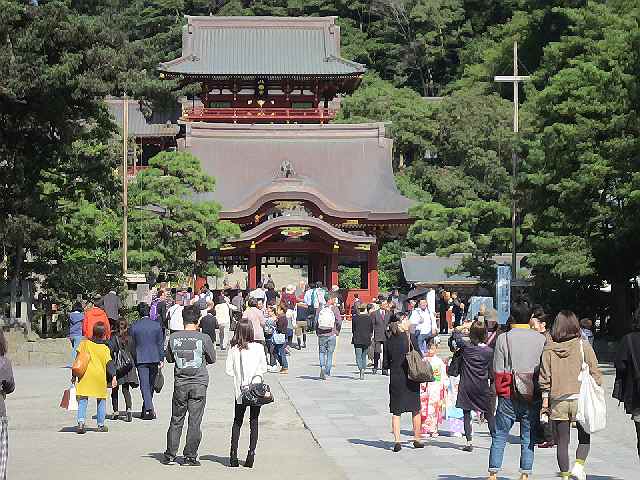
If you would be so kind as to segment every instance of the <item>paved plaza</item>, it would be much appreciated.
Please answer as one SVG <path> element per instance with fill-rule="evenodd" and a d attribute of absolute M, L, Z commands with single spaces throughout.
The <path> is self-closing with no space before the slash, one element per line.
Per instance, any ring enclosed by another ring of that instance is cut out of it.
<path fill-rule="evenodd" d="M 200 450 L 202 465 L 199 469 L 177 466 L 165 467 L 159 461 L 164 448 L 172 388 L 171 369 L 165 367 L 166 385 L 156 402 L 159 420 L 147 423 L 137 419 L 130 423 L 107 421 L 111 432 L 104 434 L 91 431 L 82 437 L 74 434 L 74 415 L 56 408 L 70 371 L 62 368 L 16 369 L 16 392 L 7 398 L 10 427 L 10 457 L 9 478 L 13 480 L 91 478 L 96 480 L 153 478 L 159 480 L 187 476 L 194 479 L 254 477 L 280 479 L 287 477 L 298 479 L 429 479 L 448 480 L 485 478 L 490 440 L 486 427 L 476 425 L 475 452 L 462 452 L 463 439 L 442 436 L 429 442 L 424 450 L 415 450 L 409 445 L 412 437 L 409 416 L 403 419 L 403 433 L 407 446 L 398 454 L 391 453 L 392 440 L 388 410 L 387 377 L 367 375 L 364 382 L 355 380 L 356 370 L 349 333 L 344 331 L 338 346 L 337 365 L 331 379 L 319 382 L 316 338 L 311 336 L 308 350 L 292 351 L 289 375 L 267 374 L 277 399 L 276 404 L 263 408 L 255 470 L 227 468 L 228 450 L 232 416 L 231 378 L 224 375 L 224 356 L 210 369 L 211 381 L 203 427 L 203 439 Z M 587 464 L 590 480 L 633 480 L 640 478 L 633 426 L 613 399 L 609 404 L 607 431 L 593 436 L 591 453 Z M 555 450 L 537 449 L 534 479 L 556 479 Z M 516 425 L 508 447 L 501 479 L 517 478 L 519 450 Z M 613 368 L 604 364 L 608 392 L 613 384 Z M 239 445 L 244 453 L 248 440 L 248 422 Z M 134 409 L 140 409 L 139 391 L 134 389 Z M 92 401 L 89 412 L 95 413 L 95 405 Z"/>

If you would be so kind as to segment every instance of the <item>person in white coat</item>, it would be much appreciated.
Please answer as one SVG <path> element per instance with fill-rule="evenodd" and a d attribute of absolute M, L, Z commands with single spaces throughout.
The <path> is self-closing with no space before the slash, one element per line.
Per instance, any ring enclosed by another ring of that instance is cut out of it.
<path fill-rule="evenodd" d="M 253 326 L 250 321 L 243 319 L 237 325 L 226 362 L 226 373 L 234 378 L 235 413 L 232 430 L 230 453 L 230 467 L 239 467 L 237 452 L 239 437 L 247 406 L 242 402 L 241 386 L 249 385 L 257 376 L 263 376 L 267 371 L 267 363 L 263 344 L 254 342 Z M 260 406 L 250 406 L 250 439 L 248 452 L 244 466 L 250 468 L 254 465 L 255 454 L 258 438 L 258 422 L 260 411 Z"/>
<path fill-rule="evenodd" d="M 229 341 L 229 333 L 225 337 L 225 332 L 230 332 L 231 319 L 232 311 L 238 310 L 236 306 L 229 303 L 221 293 L 217 298 L 215 303 L 215 316 L 219 327 L 220 347 L 221 351 L 227 348 Z"/>

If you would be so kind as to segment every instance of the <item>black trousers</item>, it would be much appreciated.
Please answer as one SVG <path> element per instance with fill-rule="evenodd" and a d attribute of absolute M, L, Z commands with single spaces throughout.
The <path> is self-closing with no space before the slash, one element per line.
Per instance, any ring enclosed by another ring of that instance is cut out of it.
<path fill-rule="evenodd" d="M 640 422 L 636 421 L 635 424 L 636 431 L 637 437 L 637 447 L 639 458 L 640 456 Z"/>
<path fill-rule="evenodd" d="M 118 394 L 121 387 L 122 389 L 123 396 L 125 400 L 126 411 L 130 411 L 132 407 L 132 399 L 129 384 L 124 384 L 112 389 L 111 395 L 113 411 L 116 412 L 118 411 Z"/>
<path fill-rule="evenodd" d="M 568 454 L 570 439 L 570 433 L 571 425 L 569 421 L 554 421 L 557 435 L 557 461 L 561 472 L 568 472 L 570 463 Z M 584 430 L 578 421 L 576 425 L 578 432 L 578 445 L 576 453 L 576 459 L 581 460 L 586 460 L 590 449 L 590 435 L 584 431 Z"/>
<path fill-rule="evenodd" d="M 471 414 L 471 410 L 463 410 L 463 416 L 464 431 L 467 441 L 471 442 L 473 433 L 472 431 Z M 491 433 L 495 432 L 495 414 L 490 408 L 485 414 L 485 418 L 487 422 L 489 429 Z"/>
<path fill-rule="evenodd" d="M 258 421 L 261 407 L 248 406 L 243 404 L 236 404 L 231 438 L 231 452 L 232 456 L 237 456 L 239 437 L 245 414 L 247 408 L 250 408 L 250 430 L 249 453 L 255 453 L 257 445 L 258 437 L 259 425 Z"/>

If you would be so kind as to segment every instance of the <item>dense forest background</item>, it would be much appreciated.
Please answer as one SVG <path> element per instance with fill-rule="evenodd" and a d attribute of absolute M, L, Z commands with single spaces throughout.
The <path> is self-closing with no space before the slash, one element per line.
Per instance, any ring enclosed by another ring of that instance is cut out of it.
<path fill-rule="evenodd" d="M 471 254 L 460 268 L 490 281 L 494 276 L 493 253 L 511 251 L 510 206 L 514 194 L 518 202 L 518 251 L 531 253 L 529 262 L 534 274 L 533 297 L 551 308 L 572 308 L 584 315 L 611 316 L 613 334 L 622 334 L 638 301 L 640 218 L 637 214 L 640 198 L 640 0 L 527 0 L 65 0 L 0 1 L 0 143 L 0 164 L 7 173 L 0 185 L 1 235 L 10 278 L 43 272 L 59 292 L 101 287 L 95 272 L 114 278 L 118 268 L 119 207 L 116 147 L 107 140 L 115 131 L 99 98 L 125 93 L 145 101 L 149 109 L 165 107 L 189 91 L 158 77 L 156 64 L 179 56 L 184 15 L 215 15 L 338 16 L 342 35 L 342 56 L 367 65 L 368 72 L 356 93 L 343 100 L 338 122 L 389 121 L 394 142 L 397 183 L 405 194 L 417 200 L 416 221 L 405 239 L 386 242 L 380 254 L 381 280 L 386 288 L 402 283 L 399 260 L 403 251 Z M 521 134 L 512 134 L 512 86 L 493 82 L 494 75 L 512 74 L 513 40 L 519 43 L 521 73 L 532 76 L 520 89 Z M 212 245 L 229 230 L 213 225 L 207 235 Z M 515 185 L 511 180 L 511 156 L 515 152 L 520 160 Z M 599 292 L 605 282 L 613 287 L 610 295 Z"/>

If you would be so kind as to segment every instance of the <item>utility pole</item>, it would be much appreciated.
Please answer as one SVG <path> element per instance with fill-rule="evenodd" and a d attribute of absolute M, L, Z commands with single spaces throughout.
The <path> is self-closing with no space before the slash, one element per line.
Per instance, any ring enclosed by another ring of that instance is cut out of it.
<path fill-rule="evenodd" d="M 128 224 L 127 220 L 128 212 L 128 174 L 127 170 L 128 164 L 127 160 L 128 154 L 128 99 L 125 91 L 123 99 L 123 126 L 122 130 L 123 138 L 123 155 L 122 172 L 123 194 L 123 221 L 122 244 L 122 261 L 123 275 L 127 275 L 128 267 L 127 259 L 128 253 Z"/>
<path fill-rule="evenodd" d="M 528 80 L 530 76 L 522 76 L 518 75 L 518 50 L 517 41 L 514 41 L 513 50 L 513 76 L 495 76 L 494 79 L 497 82 L 513 83 L 513 101 L 514 105 L 513 122 L 513 132 L 517 135 L 519 131 L 519 83 Z M 516 233 L 517 207 L 516 192 L 517 170 L 517 154 L 515 150 L 512 153 L 512 208 L 511 214 L 512 228 L 512 279 L 517 279 L 517 237 Z"/>

